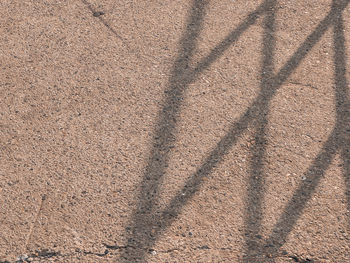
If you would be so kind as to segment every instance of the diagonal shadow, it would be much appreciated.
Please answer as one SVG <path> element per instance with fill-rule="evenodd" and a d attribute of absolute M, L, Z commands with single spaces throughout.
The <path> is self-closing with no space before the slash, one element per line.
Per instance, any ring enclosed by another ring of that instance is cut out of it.
<path fill-rule="evenodd" d="M 237 141 L 239 137 L 246 129 L 254 124 L 254 120 L 258 119 L 260 111 L 259 105 L 263 105 L 265 100 L 271 100 L 271 99 L 277 90 L 292 73 L 302 61 L 311 49 L 320 39 L 332 23 L 335 18 L 336 14 L 335 10 L 331 10 L 327 16 L 321 21 L 314 31 L 310 34 L 293 55 L 285 64 L 275 76 L 272 80 L 272 87 L 268 94 L 264 96 L 260 93 L 259 95 L 237 122 L 235 122 L 225 136 L 220 140 L 216 146 L 208 155 L 204 162 L 190 178 L 186 181 L 184 188 L 179 191 L 167 207 L 163 212 L 163 217 L 170 214 L 173 218 L 178 215 L 181 209 L 199 188 L 203 178 L 210 174 L 214 167 L 219 164 L 230 149 Z M 349 0 L 341 2 L 344 3 L 339 8 L 343 11 L 349 2 Z"/>
<path fill-rule="evenodd" d="M 181 39 L 179 54 L 174 64 L 168 87 L 164 107 L 160 113 L 151 154 L 141 186 L 141 191 L 138 208 L 133 212 L 131 229 L 132 235 L 126 247 L 134 248 L 139 247 L 142 251 L 138 258 L 143 260 L 145 251 L 151 248 L 159 235 L 177 217 L 181 209 L 199 188 L 203 177 L 207 176 L 222 159 L 244 131 L 250 126 L 256 126 L 255 143 L 252 149 L 251 164 L 251 176 L 249 180 L 247 201 L 248 205 L 246 217 L 246 261 L 260 249 L 254 242 L 254 238 L 259 232 L 261 224 L 262 214 L 261 204 L 264 191 L 263 159 L 265 153 L 267 116 L 269 108 L 269 103 L 276 91 L 297 67 L 310 50 L 320 39 L 330 25 L 334 24 L 334 55 L 337 113 L 336 127 L 326 142 L 311 166 L 306 173 L 306 180 L 297 190 L 288 204 L 274 229 L 273 233 L 265 243 L 265 247 L 273 247 L 274 253 L 282 245 L 301 214 L 307 202 L 339 149 L 343 160 L 343 172 L 347 190 L 348 211 L 350 208 L 350 126 L 350 106 L 346 73 L 345 44 L 343 21 L 341 15 L 349 0 L 338 1 L 334 0 L 331 12 L 320 23 L 277 74 L 273 77 L 273 55 L 274 39 L 273 32 L 275 0 L 266 0 L 204 58 L 193 69 L 189 69 L 189 63 L 195 49 L 196 43 L 201 27 L 207 2 L 195 0 L 191 12 L 186 31 Z M 263 55 L 262 72 L 261 91 L 258 97 L 224 137 L 220 140 L 216 147 L 208 156 L 203 164 L 187 182 L 185 186 L 172 200 L 165 211 L 154 211 L 157 199 L 157 192 L 169 160 L 169 152 L 174 145 L 176 121 L 187 86 L 191 83 L 229 48 L 249 27 L 255 23 L 259 16 L 266 13 L 263 45 Z M 124 40 L 101 16 L 97 17 L 109 30 L 127 46 Z M 122 257 L 128 262 L 135 257 L 125 252 Z M 96 12 L 86 0 L 81 0 L 92 13 Z"/>
<path fill-rule="evenodd" d="M 145 253 L 151 248 L 160 232 L 168 226 L 166 218 L 168 215 L 166 211 L 161 212 L 154 211 L 154 207 L 158 198 L 158 188 L 162 181 L 163 175 L 168 164 L 169 153 L 175 141 L 175 131 L 176 123 L 182 99 L 188 85 L 194 81 L 202 71 L 209 67 L 229 46 L 233 44 L 244 31 L 251 25 L 255 23 L 258 17 L 266 7 L 266 5 L 261 5 L 227 37 L 215 47 L 206 59 L 200 62 L 194 70 L 189 69 L 189 63 L 196 46 L 196 40 L 200 32 L 202 22 L 207 4 L 207 1 L 194 0 L 187 23 L 187 27 L 185 32 L 180 41 L 180 48 L 178 56 L 174 64 L 168 86 L 165 92 L 165 102 L 163 107 L 159 114 L 159 118 L 154 137 L 154 142 L 148 163 L 146 167 L 143 180 L 141 183 L 141 192 L 138 198 L 139 202 L 138 206 L 132 215 L 131 222 L 131 227 L 127 229 L 131 234 L 125 249 L 120 258 L 126 262 L 131 262 L 137 260 L 144 260 Z M 132 248 L 130 252 L 128 248 Z M 138 248 L 138 252 L 134 251 Z"/>
<path fill-rule="evenodd" d="M 347 61 L 345 40 L 344 33 L 344 24 L 342 14 L 339 10 L 334 27 L 334 66 L 335 74 L 336 98 L 337 108 L 336 106 L 337 114 L 337 122 L 340 127 L 340 138 L 341 153 L 343 164 L 343 173 L 345 185 L 346 192 L 345 194 L 347 199 L 348 211 L 350 211 L 350 103 L 349 84 L 346 77 L 347 68 L 346 61 Z M 348 229 L 350 232 L 350 217 L 348 217 Z"/>
<path fill-rule="evenodd" d="M 126 262 L 132 262 L 138 260 L 145 260 L 145 253 L 152 247 L 159 236 L 175 219 L 181 211 L 182 208 L 199 189 L 202 181 L 223 158 L 241 135 L 248 127 L 254 125 L 254 120 L 259 123 L 256 134 L 257 142 L 265 142 L 265 128 L 267 121 L 266 116 L 261 119 L 261 113 L 268 112 L 268 103 L 282 84 L 298 66 L 311 49 L 319 40 L 328 29 L 338 15 L 347 5 L 349 1 L 341 1 L 337 8 L 333 8 L 329 13 L 319 24 L 276 75 L 268 77 L 263 77 L 262 91 L 256 99 L 238 121 L 234 123 L 228 133 L 220 140 L 215 148 L 210 153 L 201 166 L 187 181 L 183 189 L 178 192 L 164 211 L 154 211 L 158 188 L 168 162 L 168 154 L 173 145 L 175 138 L 175 126 L 182 98 L 187 86 L 204 70 L 224 52 L 248 27 L 256 21 L 257 15 L 263 13 L 262 11 L 254 13 L 235 30 L 192 70 L 188 70 L 189 60 L 193 54 L 196 40 L 200 30 L 200 25 L 204 15 L 204 8 L 205 4 L 201 1 L 194 1 L 193 7 L 186 31 L 181 41 L 181 46 L 178 58 L 174 64 L 174 68 L 169 83 L 169 87 L 166 91 L 166 102 L 161 112 L 154 138 L 154 144 L 141 186 L 141 193 L 139 197 L 139 206 L 134 212 L 132 217 L 131 236 L 121 257 Z M 273 53 L 265 55 L 263 66 L 272 68 Z M 264 146 L 252 158 L 258 164 L 261 163 L 264 153 Z M 266 21 L 266 33 L 268 27 L 273 25 L 274 16 L 270 13 Z M 317 158 L 315 168 L 308 169 L 314 171 L 318 169 L 325 170 L 328 165 L 318 165 L 319 162 Z M 265 37 L 266 46 L 274 43 L 273 35 Z M 326 142 L 325 147 L 334 143 L 332 137 Z M 262 6 L 267 7 L 266 3 L 275 4 L 273 0 L 266 0 Z M 263 166 L 260 164 L 260 168 L 255 168 L 257 173 L 262 173 Z M 320 158 L 330 159 L 327 152 L 325 157 L 321 154 Z M 252 186 L 256 183 L 262 186 L 262 181 L 252 182 Z M 254 219 L 247 219 L 249 225 Z M 291 229 L 295 222 L 289 225 Z M 128 248 L 133 248 L 130 254 Z M 282 225 L 286 224 L 282 219 Z M 295 218 L 300 216 L 301 211 Z M 137 253 L 137 248 L 141 250 Z M 297 192 L 295 196 L 299 197 Z M 274 238 L 269 238 L 274 241 Z"/>
<path fill-rule="evenodd" d="M 175 139 L 176 125 L 182 100 L 190 79 L 186 75 L 188 71 L 190 61 L 194 53 L 198 36 L 201 30 L 206 8 L 208 1 L 194 0 L 192 5 L 191 12 L 188 18 L 187 27 L 180 41 L 180 48 L 177 59 L 174 63 L 169 82 L 168 87 L 165 91 L 165 102 L 163 107 L 159 113 L 159 117 L 153 139 L 153 145 L 141 185 L 141 191 L 138 198 L 139 203 L 131 218 L 132 224 L 130 231 L 132 236 L 128 241 L 127 248 L 133 247 L 132 254 L 126 248 L 121 256 L 122 261 L 133 262 L 143 260 L 145 252 L 152 247 L 154 240 L 152 234 L 155 228 L 160 226 L 154 208 L 158 199 L 158 189 L 162 182 L 165 171 L 169 161 L 169 154 L 174 145 Z M 138 247 L 138 251 L 134 250 Z"/>
<path fill-rule="evenodd" d="M 269 107 L 270 102 L 275 92 L 273 88 L 271 80 L 273 79 L 274 71 L 274 63 L 273 61 L 276 42 L 274 37 L 275 31 L 275 26 L 276 0 L 269 0 L 269 9 L 266 13 L 264 20 L 264 30 L 262 48 L 261 78 L 260 91 L 262 98 L 262 102 L 257 106 L 260 110 L 260 116 L 256 116 L 257 118 L 255 129 L 254 143 L 250 150 L 251 155 L 250 168 L 250 175 L 248 181 L 246 203 L 244 235 L 245 243 L 245 250 L 243 253 L 243 262 L 252 262 L 251 258 L 261 254 L 261 249 L 256 241 L 261 231 L 260 230 L 262 224 L 263 214 L 262 204 L 265 191 L 264 186 L 265 186 L 264 163 L 264 158 L 266 150 L 267 140 L 266 136 L 267 130 Z"/>
<path fill-rule="evenodd" d="M 266 242 L 265 246 L 270 248 L 269 253 L 274 254 L 285 243 L 288 235 L 292 230 L 297 220 L 301 215 L 305 207 L 307 202 L 311 197 L 332 161 L 339 150 L 342 156 L 343 162 L 343 173 L 346 185 L 347 193 L 347 201 L 348 207 L 350 207 L 349 190 L 350 190 L 349 179 L 349 173 L 350 167 L 349 160 L 349 133 L 350 113 L 350 106 L 348 86 L 346 76 L 346 59 L 345 46 L 344 29 L 342 17 L 342 11 L 344 7 L 340 1 L 333 0 L 332 9 L 334 13 L 334 19 L 332 23 L 334 27 L 334 70 L 336 106 L 336 123 L 334 129 L 316 158 L 305 174 L 305 181 L 300 185 L 291 198 L 275 226 L 271 235 Z M 349 1 L 344 2 L 349 3 Z"/>
<path fill-rule="evenodd" d="M 108 24 L 102 16 L 96 16 L 104 26 L 114 34 L 117 38 L 121 40 L 124 45 L 128 48 L 129 48 L 123 37 L 115 30 Z M 85 0 L 81 0 L 83 4 L 85 4 L 90 11 L 94 14 L 96 13 L 96 10 L 92 7 L 90 3 Z"/>

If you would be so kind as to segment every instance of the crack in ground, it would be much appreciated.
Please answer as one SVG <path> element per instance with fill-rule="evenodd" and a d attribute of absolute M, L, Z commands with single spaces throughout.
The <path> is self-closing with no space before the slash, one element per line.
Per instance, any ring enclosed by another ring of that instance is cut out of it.
<path fill-rule="evenodd" d="M 92 255 L 100 257 L 104 257 L 108 255 L 113 255 L 110 250 L 121 250 L 130 248 L 133 249 L 141 249 L 134 246 L 128 245 L 123 246 L 115 245 L 109 245 L 105 243 L 101 244 L 106 248 L 103 253 L 93 252 L 88 250 L 80 249 L 76 249 L 75 252 L 67 254 L 63 254 L 59 251 L 55 251 L 47 249 L 40 250 L 42 251 L 37 250 L 33 253 L 28 255 L 23 255 L 17 258 L 13 263 L 19 263 L 30 262 L 38 260 L 43 260 L 56 257 L 65 257 L 80 253 L 84 255 Z M 285 251 L 283 251 L 281 255 L 272 255 L 270 254 L 264 255 L 268 258 L 285 258 L 290 259 L 298 263 L 316 263 L 315 260 L 308 257 L 303 258 L 297 255 L 292 255 Z M 195 247 L 190 248 L 190 250 L 233 250 L 229 247 L 217 248 L 212 248 L 206 245 Z M 146 249 L 150 254 L 165 253 L 171 253 L 175 251 L 179 251 L 184 250 L 179 248 L 169 248 L 171 249 L 157 251 L 153 249 Z M 0 261 L 0 263 L 12 263 L 6 260 L 4 261 Z"/>
<path fill-rule="evenodd" d="M 289 84 L 292 84 L 300 86 L 307 87 L 318 90 L 318 89 L 317 87 L 312 85 L 308 83 L 305 84 L 297 81 L 290 81 Z"/>
<path fill-rule="evenodd" d="M 38 260 L 43 260 L 55 257 L 63 257 L 72 256 L 79 253 L 85 255 L 92 255 L 100 257 L 104 257 L 108 255 L 112 255 L 114 254 L 109 251 L 111 250 L 115 250 L 131 248 L 136 249 L 136 247 L 128 245 L 128 246 L 109 245 L 104 243 L 101 244 L 106 248 L 104 252 L 103 253 L 95 252 L 88 250 L 76 248 L 74 252 L 66 254 L 63 254 L 59 251 L 55 251 L 47 249 L 40 250 L 36 250 L 35 253 L 30 254 L 28 255 L 24 254 L 20 256 L 14 261 L 11 261 L 14 263 L 19 263 L 30 262 Z M 6 260 L 4 261 L 0 261 L 0 263 L 10 263 L 12 262 L 10 261 Z"/>

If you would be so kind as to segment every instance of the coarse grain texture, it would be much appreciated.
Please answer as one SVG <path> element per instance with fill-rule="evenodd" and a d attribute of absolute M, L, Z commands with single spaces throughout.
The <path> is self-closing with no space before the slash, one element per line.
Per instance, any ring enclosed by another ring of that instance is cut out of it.
<path fill-rule="evenodd" d="M 244 263 L 267 262 L 350 262 L 350 0 L 268 0 L 250 1 L 236 0 L 114 1 L 81 0 L 67 1 L 1 0 L 0 5 L 0 205 L 0 262 L 240 262 Z"/>

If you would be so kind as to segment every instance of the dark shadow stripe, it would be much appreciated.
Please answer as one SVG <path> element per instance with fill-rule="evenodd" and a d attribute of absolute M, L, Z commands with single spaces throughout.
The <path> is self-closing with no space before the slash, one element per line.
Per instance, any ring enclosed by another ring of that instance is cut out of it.
<path fill-rule="evenodd" d="M 341 154 L 343 165 L 343 173 L 346 192 L 345 193 L 347 203 L 348 211 L 350 211 L 350 107 L 349 84 L 346 77 L 347 69 L 346 61 L 347 61 L 346 49 L 344 32 L 345 32 L 342 14 L 339 10 L 337 16 L 334 26 L 334 43 L 333 41 L 334 49 L 334 65 L 335 85 L 337 120 L 337 125 L 341 127 L 339 132 L 341 137 L 339 142 L 341 149 Z M 350 232 L 350 215 L 348 218 L 348 229 Z"/>
<path fill-rule="evenodd" d="M 267 141 L 267 131 L 269 107 L 272 98 L 276 90 L 272 85 L 271 81 L 274 75 L 274 55 L 276 43 L 275 36 L 275 32 L 276 0 L 267 0 L 269 8 L 264 18 L 264 29 L 262 45 L 261 81 L 260 88 L 261 98 L 263 98 L 258 106 L 260 108 L 259 115 L 256 122 L 256 128 L 253 145 L 250 150 L 250 155 L 249 170 L 250 175 L 248 179 L 247 194 L 245 202 L 246 208 L 244 218 L 244 231 L 245 246 L 243 256 L 243 262 L 250 263 L 254 258 L 254 263 L 261 253 L 260 241 L 257 237 L 259 236 L 261 230 L 263 215 L 262 205 L 265 192 L 265 182 L 264 159 L 266 151 Z"/>
<path fill-rule="evenodd" d="M 209 154 L 203 163 L 191 177 L 187 181 L 185 185 L 172 200 L 163 213 L 167 214 L 167 211 L 172 211 L 173 216 L 177 216 L 180 211 L 182 206 L 188 201 L 199 188 L 203 177 L 205 177 L 211 172 L 213 168 L 221 162 L 223 158 L 228 152 L 245 130 L 253 125 L 253 121 L 257 119 L 261 109 L 257 106 L 262 104 L 264 100 L 270 100 L 277 90 L 283 83 L 293 72 L 302 61 L 312 47 L 319 41 L 330 25 L 333 18 L 329 15 L 335 15 L 335 12 L 330 12 L 320 23 L 316 28 L 320 32 L 312 32 L 300 46 L 290 59 L 286 63 L 279 72 L 275 76 L 272 80 L 272 87 L 273 87 L 267 96 L 260 93 L 256 100 L 251 104 L 244 114 L 240 117 L 238 121 L 233 124 L 231 128 L 224 137 L 220 140 L 216 146 Z M 344 4 L 342 10 L 346 7 Z M 287 69 L 291 70 L 288 73 Z"/>
<path fill-rule="evenodd" d="M 189 83 L 187 73 L 189 69 L 189 64 L 195 50 L 197 39 L 200 33 L 208 1 L 194 0 L 192 5 L 191 12 L 187 21 L 187 27 L 180 41 L 179 46 L 178 56 L 173 66 L 167 89 L 165 91 L 165 103 L 159 113 L 159 118 L 155 129 L 152 147 L 148 163 L 145 169 L 144 175 L 140 186 L 141 191 L 138 197 L 139 203 L 137 208 L 133 212 L 131 219 L 131 236 L 126 247 L 136 247 L 140 249 L 139 254 L 137 255 L 130 254 L 127 248 L 122 255 L 122 260 L 129 262 L 133 262 L 136 260 L 144 260 L 146 251 L 152 247 L 155 241 L 153 231 L 159 227 L 159 221 L 154 211 L 154 207 L 158 199 L 158 189 L 162 182 L 165 171 L 168 165 L 170 152 L 174 145 L 176 136 L 176 125 L 184 95 Z"/>
<path fill-rule="evenodd" d="M 344 114 L 344 103 L 349 97 L 347 87 L 345 53 L 345 39 L 343 33 L 342 12 L 346 6 L 350 1 L 338 1 L 334 0 L 332 5 L 331 16 L 327 16 L 325 26 L 334 25 L 334 71 L 336 102 L 336 124 L 334 129 L 311 166 L 305 174 L 305 179 L 295 192 L 281 215 L 265 245 L 271 249 L 270 253 L 276 253 L 279 248 L 286 242 L 286 238 L 292 230 L 298 219 L 302 214 L 308 201 L 314 193 L 320 181 L 323 177 L 339 149 L 343 147 L 344 143 L 345 125 L 349 124 L 349 112 L 346 117 Z M 345 177 L 346 179 L 346 171 L 350 168 L 346 164 L 347 157 L 343 155 Z M 320 30 L 325 31 L 325 29 L 320 28 Z"/>
<path fill-rule="evenodd" d="M 193 81 L 197 75 L 210 66 L 230 45 L 230 41 L 225 41 L 212 51 L 209 56 L 202 60 L 193 71 L 186 71 L 191 57 L 195 47 L 184 47 L 175 63 L 173 72 L 179 72 L 172 74 L 165 105 L 160 115 L 161 120 L 155 133 L 154 144 L 149 164 L 147 167 L 140 197 L 140 204 L 133 216 L 132 237 L 127 247 L 133 247 L 132 244 L 137 243 L 142 250 L 140 255 L 123 254 L 122 258 L 128 262 L 135 257 L 144 260 L 146 250 L 153 246 L 160 234 L 176 219 L 182 208 L 193 196 L 199 189 L 203 178 L 209 174 L 215 166 L 219 164 L 244 131 L 253 124 L 254 120 L 258 120 L 262 110 L 267 101 L 271 100 L 277 90 L 299 65 L 311 49 L 320 39 L 335 19 L 336 12 L 333 8 L 330 13 L 320 22 L 316 28 L 299 47 L 293 55 L 275 76 L 271 80 L 271 88 L 260 94 L 243 115 L 232 126 L 228 133 L 222 138 L 197 171 L 187 181 L 184 188 L 178 192 L 164 211 L 154 211 L 154 206 L 157 195 L 157 190 L 168 160 L 168 151 L 172 146 L 175 139 L 174 134 L 174 129 L 180 104 L 168 98 L 182 99 L 184 91 L 189 83 Z M 313 166 L 309 170 L 307 180 L 312 180 L 316 185 L 319 178 L 327 168 L 332 158 L 334 148 L 332 152 L 323 150 L 316 159 Z M 225 38 L 235 41 L 243 31 L 257 19 L 253 16 L 241 24 L 241 28 L 233 31 L 231 38 Z M 273 235 L 266 243 L 277 243 L 281 238 Z M 313 186 L 309 187 L 306 192 L 296 190 L 296 195 L 312 193 Z M 328 148 L 334 145 L 334 139 L 332 135 L 324 147 Z M 301 215 L 303 200 L 308 201 L 305 197 L 299 205 L 300 209 L 295 218 L 294 222 Z M 342 11 L 350 1 L 342 1 L 338 7 Z M 283 216 L 275 229 L 285 224 Z M 180 43 L 186 43 L 186 33 Z M 259 134 L 264 135 L 264 129 L 263 124 Z M 258 155 L 257 161 L 262 159 L 263 152 Z M 291 230 L 294 224 L 293 222 L 287 226 Z M 324 164 L 319 163 L 324 159 L 329 161 Z M 158 169 L 154 176 L 152 176 L 153 169 Z M 154 186 L 146 181 L 155 182 Z M 316 177 L 311 174 L 317 171 Z M 164 135 L 163 131 L 171 131 Z M 143 233 L 135 233 L 138 229 Z M 151 198 L 145 200 L 146 195 Z M 194 6 L 200 2 L 196 1 Z M 192 31 L 187 28 L 187 32 Z"/>

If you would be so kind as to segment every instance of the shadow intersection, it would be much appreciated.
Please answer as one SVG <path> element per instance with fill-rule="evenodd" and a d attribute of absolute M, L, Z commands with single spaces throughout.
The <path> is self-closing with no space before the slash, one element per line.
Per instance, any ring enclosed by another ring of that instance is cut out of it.
<path fill-rule="evenodd" d="M 350 0 L 334 0 L 331 10 L 299 47 L 278 73 L 274 74 L 274 66 L 273 61 L 275 41 L 274 28 L 276 0 L 266 0 L 240 24 L 204 58 L 191 69 L 189 65 L 195 51 L 197 40 L 201 30 L 208 1 L 194 0 L 187 22 L 187 27 L 180 41 L 178 55 L 173 68 L 165 94 L 165 102 L 160 112 L 153 139 L 153 145 L 140 187 L 141 191 L 138 197 L 139 204 L 132 214 L 130 225 L 126 231 L 130 237 L 126 245 L 122 247 L 121 258 L 122 262 L 144 262 L 147 254 L 152 248 L 160 235 L 178 216 L 182 208 L 200 188 L 203 178 L 209 175 L 214 167 L 218 165 L 248 127 L 255 129 L 255 143 L 251 150 L 250 176 L 246 200 L 247 208 L 245 218 L 245 248 L 243 262 L 255 262 L 267 260 L 266 255 L 277 257 L 279 248 L 283 245 L 319 182 L 332 161 L 336 153 L 340 151 L 343 159 L 343 170 L 347 191 L 348 206 L 350 211 L 350 162 L 349 115 L 350 107 L 346 74 L 345 42 L 342 12 L 347 6 Z M 266 129 L 268 121 L 269 103 L 279 88 L 300 64 L 309 52 L 332 25 L 334 29 L 334 43 L 335 87 L 337 110 L 336 127 L 311 165 L 306 172 L 306 179 L 295 192 L 292 198 L 287 204 L 270 237 L 259 245 L 254 240 L 260 231 L 262 216 L 262 203 L 264 192 L 264 170 L 263 163 L 266 147 Z M 176 125 L 186 90 L 189 84 L 193 83 L 200 74 L 207 69 L 262 15 L 265 15 L 261 77 L 261 90 L 258 96 L 241 117 L 233 124 L 228 132 L 208 155 L 204 162 L 186 182 L 184 187 L 174 196 L 168 206 L 162 211 L 155 210 L 159 188 L 162 183 L 164 174 L 169 161 L 169 154 L 174 145 L 176 137 Z"/>

